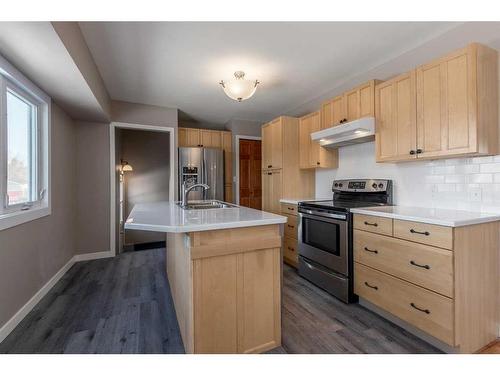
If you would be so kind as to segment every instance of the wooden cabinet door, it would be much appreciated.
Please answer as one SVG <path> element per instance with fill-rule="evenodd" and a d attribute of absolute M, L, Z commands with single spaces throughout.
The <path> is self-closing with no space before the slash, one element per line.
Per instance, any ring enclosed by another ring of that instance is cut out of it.
<path fill-rule="evenodd" d="M 411 71 L 376 86 L 375 91 L 376 138 L 376 159 L 378 162 L 389 161 L 408 160 L 416 158 L 416 85 L 415 71 Z"/>
<path fill-rule="evenodd" d="M 321 104 L 321 129 L 325 129 L 331 127 L 333 124 L 333 108 L 334 104 L 333 100 L 330 100 Z"/>
<path fill-rule="evenodd" d="M 262 146 L 262 169 L 267 169 L 272 168 L 272 149 L 273 145 L 272 132 L 271 123 L 263 125 L 261 130 Z"/>
<path fill-rule="evenodd" d="M 282 183 L 282 175 L 280 170 L 276 170 L 272 171 L 264 171 L 262 175 L 262 210 L 274 213 L 279 214 L 281 206 L 279 200 L 281 199 Z"/>
<path fill-rule="evenodd" d="M 377 81 L 372 80 L 359 87 L 359 118 L 370 117 L 374 117 L 375 115 L 374 105 L 375 103 L 374 95 L 375 85 Z"/>
<path fill-rule="evenodd" d="M 213 130 L 212 132 L 211 130 L 211 146 L 209 147 L 222 148 L 222 132 Z"/>
<path fill-rule="evenodd" d="M 360 116 L 360 97 L 359 99 L 360 92 L 358 88 L 356 88 L 344 94 L 345 114 L 345 118 L 349 121 L 357 120 Z"/>
<path fill-rule="evenodd" d="M 333 126 L 336 126 L 340 124 L 342 120 L 346 120 L 345 105 L 345 96 L 341 95 L 336 97 L 332 100 L 332 122 Z"/>
<path fill-rule="evenodd" d="M 186 147 L 187 145 L 187 129 L 185 128 L 178 128 L 178 147 Z"/>
<path fill-rule="evenodd" d="M 299 167 L 302 169 L 306 169 L 311 168 L 310 161 L 311 148 L 312 144 L 310 136 L 311 125 L 310 127 L 311 119 L 311 115 L 307 115 L 299 119 Z"/>
<path fill-rule="evenodd" d="M 202 147 L 212 147 L 212 132 L 211 130 L 201 129 L 200 132 L 200 143 Z"/>
<path fill-rule="evenodd" d="M 417 147 L 420 157 L 430 157 L 477 152 L 477 136 L 475 112 L 476 98 L 475 71 L 475 55 L 469 48 L 464 48 L 440 59 L 417 68 Z"/>
<path fill-rule="evenodd" d="M 282 167 L 282 154 L 283 150 L 282 141 L 282 128 L 281 119 L 278 118 L 270 123 L 263 126 L 262 129 L 262 169 L 278 169 Z"/>
<path fill-rule="evenodd" d="M 186 147 L 199 147 L 201 143 L 200 140 L 200 130 L 198 129 L 190 128 L 186 128 Z"/>

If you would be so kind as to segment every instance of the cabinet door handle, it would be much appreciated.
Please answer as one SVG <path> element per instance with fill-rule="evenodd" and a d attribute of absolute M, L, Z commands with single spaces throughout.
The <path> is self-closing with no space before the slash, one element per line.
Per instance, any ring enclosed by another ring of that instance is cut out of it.
<path fill-rule="evenodd" d="M 416 153 L 415 150 L 410 150 L 409 153 L 410 155 L 414 155 Z"/>
<path fill-rule="evenodd" d="M 267 175 L 272 175 L 272 172 L 268 172 Z"/>
<path fill-rule="evenodd" d="M 371 285 L 367 282 L 363 283 L 368 287 L 373 289 L 378 290 L 378 287 L 377 286 L 373 286 Z"/>
<path fill-rule="evenodd" d="M 288 247 L 287 246 L 288 250 L 293 251 L 295 251 L 294 248 L 293 248 L 289 246 Z"/>
<path fill-rule="evenodd" d="M 426 309 L 418 308 L 420 307 L 416 306 L 413 302 L 409 304 L 411 305 L 411 307 L 419 311 L 423 312 L 427 314 L 430 314 L 430 310 Z"/>
<path fill-rule="evenodd" d="M 422 149 L 418 149 L 417 148 L 416 153 L 419 154 L 423 153 L 423 150 Z"/>
<path fill-rule="evenodd" d="M 319 165 L 322 163 L 318 162 L 315 164 Z"/>
<path fill-rule="evenodd" d="M 364 247 L 364 250 L 368 252 L 378 254 L 378 251 L 376 250 L 372 250 L 366 247 Z"/>
<path fill-rule="evenodd" d="M 379 225 L 376 223 L 370 223 L 366 221 L 364 223 L 365 225 L 377 227 Z"/>
<path fill-rule="evenodd" d="M 295 227 L 292 225 L 287 224 L 288 227 L 293 229 Z"/>
<path fill-rule="evenodd" d="M 268 168 L 272 168 L 272 165 L 268 165 Z"/>
<path fill-rule="evenodd" d="M 417 231 L 413 229 L 410 229 L 410 232 L 414 234 L 419 234 L 427 236 L 431 235 L 429 234 L 431 233 L 427 231 L 421 232 Z"/>
<path fill-rule="evenodd" d="M 410 262 L 411 265 L 422 268 L 429 270 L 430 268 L 430 266 L 428 265 L 421 265 L 417 263 L 412 260 Z"/>

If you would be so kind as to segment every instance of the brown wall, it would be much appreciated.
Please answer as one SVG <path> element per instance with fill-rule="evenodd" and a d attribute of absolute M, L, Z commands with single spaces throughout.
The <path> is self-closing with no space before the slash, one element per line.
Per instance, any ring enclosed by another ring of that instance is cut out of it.
<path fill-rule="evenodd" d="M 0 327 L 4 324 L 46 283 L 54 276 L 56 272 L 72 258 L 74 254 L 76 229 L 75 220 L 75 192 L 76 134 L 73 121 L 56 105 L 52 103 L 51 156 L 51 168 L 52 180 L 51 184 L 52 210 L 51 215 L 4 230 L 0 231 Z"/>

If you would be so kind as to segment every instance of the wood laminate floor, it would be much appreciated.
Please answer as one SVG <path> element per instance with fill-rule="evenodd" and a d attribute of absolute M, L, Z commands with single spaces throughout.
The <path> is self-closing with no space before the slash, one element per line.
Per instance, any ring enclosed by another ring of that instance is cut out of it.
<path fill-rule="evenodd" d="M 164 248 L 127 253 L 113 258 L 76 263 L 69 271 L 0 345 L 0 353 L 184 353 L 166 275 Z M 357 304 L 346 305 L 298 276 L 294 269 L 285 265 L 284 270 L 282 346 L 270 353 L 438 353 L 438 350 L 409 333 Z"/>

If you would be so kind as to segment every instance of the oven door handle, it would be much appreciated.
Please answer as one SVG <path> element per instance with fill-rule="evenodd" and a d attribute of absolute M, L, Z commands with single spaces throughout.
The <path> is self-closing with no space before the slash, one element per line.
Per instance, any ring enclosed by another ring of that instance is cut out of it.
<path fill-rule="evenodd" d="M 310 218 L 314 218 L 318 216 L 334 219 L 344 220 L 343 221 L 347 220 L 347 216 L 345 215 L 340 214 L 328 213 L 321 212 L 309 210 L 302 210 L 304 211 L 299 211 L 299 215 Z"/>

